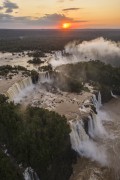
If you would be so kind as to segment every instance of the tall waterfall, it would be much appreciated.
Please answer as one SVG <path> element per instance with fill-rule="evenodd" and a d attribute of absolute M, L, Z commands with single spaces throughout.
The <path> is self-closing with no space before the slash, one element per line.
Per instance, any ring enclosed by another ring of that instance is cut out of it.
<path fill-rule="evenodd" d="M 26 96 L 27 93 L 33 89 L 34 85 L 33 85 L 31 77 L 27 77 L 13 84 L 8 90 L 5 94 L 7 96 L 8 96 L 10 101 L 18 102 L 25 96 Z M 44 82 L 51 83 L 53 82 L 52 74 L 51 76 L 49 72 L 40 72 L 39 75 L 39 82 L 42 83 L 46 83 Z"/>
<path fill-rule="evenodd" d="M 36 175 L 36 171 L 35 173 L 34 171 L 31 167 L 27 167 L 24 172 L 23 175 L 25 180 L 40 180 L 37 174 Z"/>
<path fill-rule="evenodd" d="M 39 75 L 39 82 L 42 83 L 46 83 L 44 82 L 51 83 L 52 83 L 52 79 L 49 72 L 40 72 Z"/>
<path fill-rule="evenodd" d="M 97 161 L 105 165 L 107 164 L 107 159 L 105 151 L 102 147 L 98 147 L 98 146 L 95 140 L 98 138 L 102 138 L 102 137 L 106 136 L 106 132 L 102 124 L 102 122 L 99 116 L 99 109 L 101 106 L 101 95 L 99 91 L 98 97 L 98 101 L 95 95 L 93 95 L 92 101 L 98 113 L 97 116 L 92 110 L 92 113 L 88 116 L 87 121 L 87 132 L 85 129 L 85 124 L 84 124 L 86 120 L 79 119 L 70 121 L 71 132 L 70 135 L 72 149 L 73 149 L 80 155 L 85 156 L 92 159 Z"/>
<path fill-rule="evenodd" d="M 21 97 L 25 95 L 27 91 L 28 91 L 33 88 L 33 86 L 32 82 L 31 77 L 28 77 L 24 78 L 24 79 L 17 82 L 12 85 L 8 90 L 6 94 L 9 98 L 10 101 L 16 100 L 14 99 L 18 97 L 18 96 L 22 96 Z"/>
<path fill-rule="evenodd" d="M 94 106 L 95 106 L 96 110 L 98 111 L 102 105 L 101 97 L 101 93 L 99 91 L 98 95 L 98 99 L 97 101 L 96 95 L 93 95 L 92 101 Z"/>
<path fill-rule="evenodd" d="M 73 149 L 80 154 L 81 154 L 81 144 L 83 141 L 87 141 L 89 138 L 89 136 L 87 135 L 83 126 L 83 121 L 81 120 L 77 120 L 75 121 L 70 121 L 71 132 L 70 134 L 71 144 Z"/>
<path fill-rule="evenodd" d="M 90 138 L 95 139 L 96 138 L 100 138 L 106 136 L 107 136 L 107 134 L 102 123 L 101 119 L 99 115 L 99 111 L 97 115 L 93 112 L 92 115 L 89 116 L 88 119 L 89 117 L 88 126 L 88 133 L 90 137 Z"/>
<path fill-rule="evenodd" d="M 99 90 L 98 97 L 98 103 L 99 109 L 102 105 L 102 100 L 100 91 Z"/>

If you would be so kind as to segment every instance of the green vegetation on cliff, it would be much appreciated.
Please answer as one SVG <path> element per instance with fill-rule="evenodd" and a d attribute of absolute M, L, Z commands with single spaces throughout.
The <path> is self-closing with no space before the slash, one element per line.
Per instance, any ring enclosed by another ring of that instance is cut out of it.
<path fill-rule="evenodd" d="M 88 62 L 81 62 L 76 64 L 72 64 L 64 65 L 58 68 L 61 72 L 64 72 L 60 74 L 62 74 L 65 72 L 67 76 L 69 76 L 73 81 L 75 80 L 79 82 L 81 82 L 80 81 L 84 83 L 88 82 L 96 88 L 101 91 L 102 97 L 104 101 L 104 102 L 110 99 L 111 97 L 111 91 L 115 94 L 120 95 L 120 68 L 114 67 L 108 64 L 104 64 L 103 62 L 97 61 L 90 61 Z"/>
<path fill-rule="evenodd" d="M 54 72 L 54 78 L 55 76 L 54 81 L 54 85 L 63 91 L 74 93 L 80 93 L 84 88 L 81 80 L 76 78 L 74 78 L 67 72 L 62 69 L 63 71 L 65 72 L 60 71 L 62 72 Z M 66 66 L 64 67 L 65 66 L 61 67 L 64 68 L 62 67 L 66 68 Z"/>

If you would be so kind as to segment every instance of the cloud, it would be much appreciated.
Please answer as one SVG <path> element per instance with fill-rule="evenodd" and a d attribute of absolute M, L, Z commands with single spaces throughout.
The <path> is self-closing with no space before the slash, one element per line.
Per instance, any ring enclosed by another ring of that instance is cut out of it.
<path fill-rule="evenodd" d="M 4 9 L 2 8 L 4 7 L 0 6 L 0 10 Z"/>
<path fill-rule="evenodd" d="M 13 16 L 7 14 L 1 13 L 0 14 L 0 23 L 7 23 L 7 22 L 12 20 L 13 18 Z"/>
<path fill-rule="evenodd" d="M 82 8 L 65 8 L 67 9 L 62 9 L 62 11 L 69 11 L 80 10 Z"/>
<path fill-rule="evenodd" d="M 8 14 L 2 13 L 0 13 L 0 23 L 1 23 L 5 24 L 9 22 L 10 23 L 14 23 L 21 22 L 26 23 L 30 21 L 30 17 L 25 16 L 27 17 L 16 17 Z"/>
<path fill-rule="evenodd" d="M 102 37 L 88 41 L 84 41 L 80 43 L 78 41 L 74 41 L 69 43 L 65 46 L 65 53 L 69 53 L 71 56 L 68 57 L 61 54 L 57 54 L 57 61 L 56 58 L 51 59 L 50 65 L 51 64 L 55 69 L 55 67 L 60 66 L 64 64 L 74 64 L 79 62 L 95 60 L 99 60 L 107 64 L 110 64 L 114 66 L 120 66 L 120 46 L 119 42 L 115 42 L 110 40 L 107 40 Z"/>
<path fill-rule="evenodd" d="M 5 12 L 6 13 L 12 13 L 15 9 L 19 9 L 19 6 L 15 3 L 12 2 L 8 0 L 4 0 L 3 5 L 4 6 L 0 6 L 0 10 L 3 10 L 4 8 Z"/>
<path fill-rule="evenodd" d="M 33 18 L 29 16 L 22 16 L 16 17 L 9 14 L 1 13 L 0 14 L 0 27 L 3 27 L 3 24 L 6 28 L 8 22 L 9 24 L 9 26 L 14 27 L 14 25 L 19 24 L 20 26 L 20 24 L 24 26 L 25 27 L 29 27 L 27 28 L 31 27 L 46 28 L 59 28 L 60 24 L 64 22 L 64 21 L 68 21 L 72 23 L 74 23 L 87 22 L 83 20 L 76 20 L 72 18 L 68 17 L 63 14 L 56 14 L 58 13 L 50 14 L 45 14 L 43 17 Z M 22 28 L 22 26 L 19 27 Z M 6 27 L 5 25 L 6 23 Z"/>
<path fill-rule="evenodd" d="M 41 17 L 36 20 L 38 22 L 42 25 L 42 24 L 45 25 L 49 25 L 47 24 L 52 25 L 58 25 L 58 24 L 63 22 L 66 21 L 71 21 L 69 22 L 74 23 L 87 22 L 83 20 L 76 20 L 72 18 L 68 17 L 63 14 L 59 14 L 55 13 L 53 14 L 46 14 L 45 16 Z"/>
<path fill-rule="evenodd" d="M 37 19 L 37 23 L 38 21 L 40 24 L 44 24 L 44 25 L 46 24 L 49 25 L 47 24 L 52 25 L 56 25 L 60 22 L 65 21 L 73 21 L 73 19 L 65 16 L 66 15 L 60 14 L 55 13 L 53 14 L 47 14 L 44 16 Z"/>

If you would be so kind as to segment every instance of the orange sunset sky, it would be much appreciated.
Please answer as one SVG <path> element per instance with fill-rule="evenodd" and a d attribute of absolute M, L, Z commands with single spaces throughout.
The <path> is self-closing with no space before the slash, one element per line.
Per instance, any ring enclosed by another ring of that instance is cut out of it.
<path fill-rule="evenodd" d="M 66 26 L 65 23 L 70 23 L 70 26 L 67 28 L 78 28 L 76 29 L 85 28 L 120 28 L 120 0 L 0 0 L 0 28 L 25 28 L 30 29 L 28 28 L 37 29 L 57 29 Z"/>

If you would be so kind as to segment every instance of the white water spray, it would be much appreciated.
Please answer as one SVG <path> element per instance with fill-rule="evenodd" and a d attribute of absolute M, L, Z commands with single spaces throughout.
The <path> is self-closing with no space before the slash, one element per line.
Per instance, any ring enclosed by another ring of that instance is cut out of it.
<path fill-rule="evenodd" d="M 9 98 L 10 101 L 19 102 L 20 100 L 21 99 L 29 92 L 33 89 L 34 86 L 33 86 L 31 77 L 29 77 L 22 79 L 23 80 L 17 82 L 10 87 L 6 93 L 6 94 Z"/>
<path fill-rule="evenodd" d="M 93 95 L 92 101 L 94 106 L 95 106 L 96 110 L 98 111 L 102 105 L 101 94 L 99 91 L 98 95 L 98 99 L 97 101 L 96 95 Z"/>
<path fill-rule="evenodd" d="M 40 72 L 39 75 L 39 82 L 42 83 L 47 83 L 45 82 L 49 83 L 52 83 L 53 80 L 52 79 L 49 73 L 50 72 Z"/>
<path fill-rule="evenodd" d="M 36 175 L 36 171 L 35 173 L 34 171 L 31 167 L 27 167 L 24 172 L 23 175 L 25 180 L 40 180 L 37 174 Z"/>
<path fill-rule="evenodd" d="M 79 155 L 87 157 L 98 162 L 103 165 L 107 165 L 108 162 L 107 161 L 106 151 L 102 146 L 98 145 L 95 141 L 96 140 L 94 139 L 107 137 L 107 134 L 102 124 L 102 122 L 99 116 L 99 109 L 101 106 L 101 100 L 100 95 L 101 97 L 100 91 L 98 95 L 99 96 L 98 101 L 95 95 L 93 95 L 93 103 L 96 108 L 98 115 L 96 115 L 93 111 L 91 116 L 90 114 L 88 117 L 88 132 L 86 133 L 84 125 L 84 121 L 82 119 L 78 120 L 70 121 L 71 132 L 70 135 L 71 143 L 72 147 Z"/>
<path fill-rule="evenodd" d="M 5 94 L 7 96 L 8 96 L 10 101 L 14 101 L 16 103 L 20 102 L 25 96 L 33 90 L 35 86 L 33 85 L 31 77 L 29 77 L 22 79 L 22 80 L 15 83 L 11 86 Z M 53 80 L 50 75 L 49 72 L 40 72 L 39 74 L 39 78 L 38 82 L 41 83 L 52 83 L 53 81 Z"/>
<path fill-rule="evenodd" d="M 51 59 L 50 63 L 54 68 L 61 65 L 66 64 L 71 64 L 80 62 L 85 61 L 95 60 L 99 60 L 106 63 L 111 63 L 109 64 L 115 65 L 119 64 L 120 66 L 120 44 L 109 40 L 107 40 L 102 37 L 89 41 L 83 41 L 82 43 L 74 42 L 76 41 L 67 44 L 65 47 L 65 53 L 69 53 L 71 55 L 69 56 L 62 56 L 64 55 L 60 52 L 57 52 L 53 58 Z"/>

